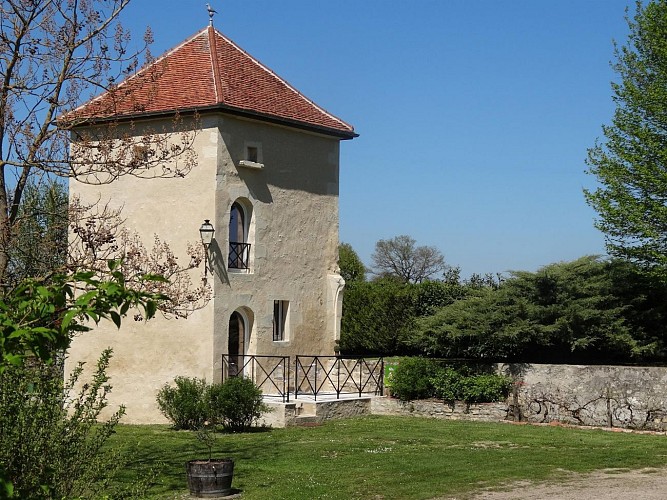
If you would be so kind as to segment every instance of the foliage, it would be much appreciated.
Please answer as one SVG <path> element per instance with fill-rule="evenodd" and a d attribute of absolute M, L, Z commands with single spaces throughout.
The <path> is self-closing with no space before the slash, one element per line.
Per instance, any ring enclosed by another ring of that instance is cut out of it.
<path fill-rule="evenodd" d="M 175 429 L 197 430 L 203 426 L 209 415 L 207 400 L 209 389 L 208 384 L 202 379 L 177 376 L 174 381 L 175 387 L 165 384 L 157 394 L 157 403 L 162 414 L 172 422 Z"/>
<path fill-rule="evenodd" d="M 415 315 L 415 286 L 388 277 L 369 282 L 354 282 L 346 287 L 342 314 L 340 348 L 343 353 L 361 355 L 379 354 L 384 355 L 405 354 L 404 338 L 412 326 Z"/>
<path fill-rule="evenodd" d="M 503 401 L 507 398 L 512 384 L 510 379 L 499 374 L 471 374 L 467 375 L 452 368 L 444 368 L 437 373 L 432 381 L 435 391 L 435 396 L 447 402 L 462 401 L 469 403 L 486 403 Z"/>
<path fill-rule="evenodd" d="M 0 391 L 0 396 L 13 391 L 19 402 L 3 399 L 3 416 L 24 410 L 18 403 L 35 403 L 29 413 L 38 414 L 43 409 L 45 418 L 49 415 L 54 426 L 69 409 L 73 412 L 68 421 L 72 430 L 81 429 L 85 438 L 88 429 L 106 403 L 104 399 L 107 391 L 105 371 L 110 353 L 105 353 L 98 367 L 93 384 L 83 387 L 95 392 L 82 392 L 73 403 L 63 402 L 63 394 L 74 386 L 81 372 L 79 367 L 70 378 L 69 386 L 62 388 L 61 373 L 44 371 L 58 356 L 62 356 L 70 344 L 73 335 L 90 329 L 86 322 L 98 323 L 102 319 L 111 319 L 118 327 L 131 308 L 139 308 L 147 319 L 152 317 L 162 296 L 131 289 L 124 275 L 118 269 L 119 261 L 108 261 L 108 274 L 102 278 L 92 271 L 53 275 L 47 282 L 42 279 L 25 279 L 0 298 L 0 377 L 7 377 L 3 382 L 8 384 L 20 382 L 30 384 L 26 389 L 19 386 Z M 16 478 L 9 463 L 2 459 L 0 463 L 0 491 L 22 495 L 23 483 L 11 484 Z M 46 468 L 62 474 L 81 455 L 75 446 L 67 447 L 63 445 L 59 450 L 58 458 L 65 469 Z M 68 483 L 56 484 L 51 481 L 60 481 L 59 476 L 40 475 L 38 479 L 45 495 L 67 487 Z M 40 442 L 35 436 L 34 448 L 26 449 L 26 459 L 39 463 L 30 453 L 42 454 L 43 448 L 50 446 L 51 434 L 45 434 Z M 95 442 L 104 440 L 101 432 L 82 453 L 88 453 L 91 468 L 98 458 L 103 456 Z M 21 429 L 22 421 L 13 424 L 6 417 L 0 429 L 0 439 L 8 438 Z M 61 381 L 61 386 L 46 385 L 43 391 L 38 384 L 43 378 L 48 382 Z M 134 276 L 133 281 L 160 280 L 154 276 Z M 40 397 L 25 398 L 35 387 L 39 389 Z M 28 427 L 42 425 L 39 421 L 28 421 Z M 78 435 L 62 434 L 74 442 Z M 72 479 L 76 478 L 76 471 L 72 470 Z M 26 359 L 32 362 L 26 368 Z M 41 375 L 35 381 L 33 375 Z M 10 411 L 6 405 L 14 405 Z M 25 428 L 26 437 L 30 429 Z"/>
<path fill-rule="evenodd" d="M 425 281 L 414 286 L 416 293 L 415 312 L 416 316 L 428 316 L 434 314 L 438 309 L 452 304 L 458 300 L 463 299 L 469 295 L 467 288 L 463 285 L 457 283 L 434 281 Z"/>
<path fill-rule="evenodd" d="M 469 278 L 465 281 L 465 285 L 470 288 L 475 289 L 487 288 L 498 289 L 505 279 L 502 273 L 486 273 L 484 274 L 472 273 Z"/>
<path fill-rule="evenodd" d="M 391 383 L 391 389 L 392 395 L 402 400 L 426 399 L 433 396 L 434 392 L 432 381 L 438 370 L 437 364 L 432 360 L 420 357 L 407 357 L 401 358 L 393 373 Z"/>
<path fill-rule="evenodd" d="M 339 246 L 339 252 L 338 263 L 341 275 L 347 284 L 350 284 L 356 281 L 365 281 L 365 277 L 366 269 L 362 261 L 349 243 L 341 243 Z"/>
<path fill-rule="evenodd" d="M 354 282 L 346 287 L 342 316 L 340 348 L 345 354 L 366 355 L 404 355 L 413 351 L 407 340 L 412 336 L 415 320 L 419 317 L 431 315 L 441 308 L 469 296 L 468 288 L 462 284 L 434 281 L 426 281 L 414 284 L 406 283 L 392 277 L 385 277 L 368 282 Z"/>
<path fill-rule="evenodd" d="M 160 410 L 173 424 L 174 429 L 186 429 L 200 432 L 206 425 L 220 424 L 232 432 L 243 432 L 248 430 L 264 412 L 269 411 L 269 407 L 263 403 L 261 390 L 249 379 L 242 377 L 231 377 L 222 384 L 208 384 L 203 379 L 183 377 L 175 377 L 175 387 L 165 384 L 158 393 L 157 402 Z"/>
<path fill-rule="evenodd" d="M 374 252 L 371 257 L 373 262 L 373 272 L 380 276 L 394 276 L 407 283 L 418 283 L 423 281 L 443 272 L 447 269 L 442 253 L 434 246 L 416 246 L 416 239 L 406 235 L 402 235 L 386 240 L 380 240 L 376 243 Z"/>
<path fill-rule="evenodd" d="M 433 397 L 441 399 L 447 402 L 463 401 L 467 403 L 481 403 L 503 401 L 509 393 L 512 381 L 507 377 L 493 373 L 480 373 L 480 369 L 465 365 L 456 366 L 448 365 L 432 359 L 420 357 L 401 358 L 391 377 L 391 387 L 392 395 L 402 400 L 428 399 Z"/>
<path fill-rule="evenodd" d="M 463 401 L 463 378 L 460 372 L 451 367 L 440 368 L 432 377 L 431 381 L 433 388 L 433 396 L 448 402 Z"/>
<path fill-rule="evenodd" d="M 60 181 L 48 178 L 39 183 L 33 178 L 29 182 L 24 191 L 13 230 L 11 243 L 9 247 L 9 262 L 6 282 L 13 287 L 22 280 L 31 277 L 46 277 L 63 269 L 67 259 L 68 221 L 68 195 L 66 186 Z"/>
<path fill-rule="evenodd" d="M 86 322 L 98 323 L 102 319 L 111 319 L 119 328 L 122 320 L 132 308 L 139 308 L 147 319 L 153 317 L 157 309 L 157 303 L 165 297 L 135 290 L 118 269 L 119 261 L 108 261 L 108 274 L 100 278 L 94 271 L 77 272 L 70 275 L 60 274 L 51 277 L 48 282 L 41 279 L 26 279 L 10 292 L 0 298 L 0 373 L 7 363 L 18 365 L 27 357 L 35 356 L 44 361 L 49 361 L 68 347 L 74 334 L 91 330 Z M 162 279 L 154 276 L 134 276 L 135 282 L 156 281 Z"/>
<path fill-rule="evenodd" d="M 0 466 L 13 484 L 12 488 L 15 498 L 90 498 L 105 493 L 109 481 L 127 462 L 119 450 L 109 447 L 107 443 L 124 411 L 122 406 L 104 423 L 98 424 L 100 413 L 107 405 L 107 396 L 111 389 L 106 373 L 112 350 L 105 350 L 100 358 L 90 383 L 80 384 L 84 364 L 79 364 L 65 383 L 59 364 L 46 364 L 38 361 L 22 366 L 10 366 L 0 374 Z"/>
<path fill-rule="evenodd" d="M 604 261 L 594 257 L 585 257 L 572 262 L 548 265 L 534 273 L 515 272 L 497 288 L 486 287 L 477 290 L 466 298 L 439 309 L 434 315 L 418 319 L 413 337 L 408 340 L 414 348 L 430 356 L 453 358 L 486 359 L 533 362 L 597 363 L 664 359 L 667 354 L 664 326 L 667 313 L 667 285 L 642 273 L 635 267 L 621 261 Z"/>
<path fill-rule="evenodd" d="M 196 429 L 196 434 L 197 440 L 201 443 L 207 448 L 208 452 L 208 461 L 211 461 L 212 455 L 212 450 L 215 444 L 216 440 L 216 435 L 214 426 L 208 421 L 204 421 L 200 427 Z"/>
<path fill-rule="evenodd" d="M 621 81 L 612 84 L 616 108 L 611 124 L 603 127 L 605 141 L 590 148 L 588 156 L 589 173 L 595 175 L 601 186 L 593 191 L 585 191 L 587 201 L 598 213 L 597 227 L 605 233 L 607 248 L 611 254 L 649 267 L 663 275 L 667 275 L 667 55 L 667 0 L 653 0 L 648 2 L 637 2 L 634 19 L 627 18 L 630 32 L 627 44 L 615 49 L 616 61 L 613 67 Z"/>
<path fill-rule="evenodd" d="M 213 421 L 221 423 L 225 429 L 234 432 L 242 432 L 247 431 L 265 412 L 270 411 L 270 407 L 263 402 L 261 389 L 256 386 L 250 379 L 239 376 L 229 378 L 222 384 L 213 386 L 209 392 L 209 406 L 210 416 Z"/>

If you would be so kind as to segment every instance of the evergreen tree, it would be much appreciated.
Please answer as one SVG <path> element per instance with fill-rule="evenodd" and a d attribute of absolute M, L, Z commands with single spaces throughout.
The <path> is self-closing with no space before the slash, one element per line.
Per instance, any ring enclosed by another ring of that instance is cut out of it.
<path fill-rule="evenodd" d="M 9 263 L 6 282 L 13 285 L 28 277 L 46 277 L 56 271 L 62 271 L 67 259 L 68 195 L 65 185 L 57 180 L 51 179 L 39 184 L 31 182 L 27 185 L 20 203 L 9 250 Z"/>
<path fill-rule="evenodd" d="M 595 225 L 605 233 L 608 251 L 613 255 L 636 262 L 667 277 L 667 0 L 654 0 L 643 5 L 638 1 L 634 19 L 628 18 L 630 33 L 626 46 L 616 47 L 614 68 L 620 78 L 619 82 L 611 84 L 616 108 L 611 124 L 602 127 L 605 139 L 589 150 L 588 160 L 589 172 L 596 176 L 601 186 L 594 191 L 585 191 L 587 201 L 600 215 Z"/>
<path fill-rule="evenodd" d="M 366 277 L 365 275 L 366 269 L 362 261 L 349 243 L 341 243 L 339 246 L 339 255 L 338 262 L 341 276 L 342 276 L 347 284 L 350 284 L 357 281 L 365 281 Z"/>

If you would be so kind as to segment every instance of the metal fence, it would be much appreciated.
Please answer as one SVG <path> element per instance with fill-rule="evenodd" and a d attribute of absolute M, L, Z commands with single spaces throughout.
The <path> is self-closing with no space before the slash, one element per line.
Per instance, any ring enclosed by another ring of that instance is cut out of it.
<path fill-rule="evenodd" d="M 335 356 L 295 356 L 295 400 L 300 395 L 311 395 L 316 399 L 321 395 L 334 395 L 338 398 L 343 394 L 356 394 L 360 397 L 364 394 L 382 395 L 383 391 L 383 384 L 384 362 L 382 358 L 368 360 L 364 358 L 346 358 Z"/>
<path fill-rule="evenodd" d="M 316 401 L 318 397 L 335 395 L 338 400 L 343 395 L 355 394 L 360 397 L 364 394 L 382 395 L 384 387 L 384 358 L 367 359 L 363 358 L 348 358 L 336 356 L 295 356 L 293 361 L 287 356 L 232 355 L 222 354 L 222 380 L 235 376 L 244 376 L 252 380 L 262 391 L 265 396 L 276 396 L 289 403 L 291 391 L 295 399 L 305 395 L 312 396 Z M 293 372 L 294 380 L 290 379 Z"/>
<path fill-rule="evenodd" d="M 285 356 L 230 355 L 222 354 L 222 381 L 224 382 L 227 378 L 241 375 L 247 377 L 267 395 L 280 397 L 283 402 L 289 402 L 290 358 Z"/>

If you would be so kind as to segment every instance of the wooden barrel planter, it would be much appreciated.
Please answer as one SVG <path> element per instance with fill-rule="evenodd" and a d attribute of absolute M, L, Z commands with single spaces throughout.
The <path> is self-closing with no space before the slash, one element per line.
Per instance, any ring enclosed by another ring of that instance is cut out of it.
<path fill-rule="evenodd" d="M 195 497 L 221 497 L 231 494 L 232 490 L 231 486 L 232 484 L 234 463 L 232 459 L 226 458 L 222 459 L 200 460 L 191 460 L 186 463 L 187 480 L 190 494 Z"/>

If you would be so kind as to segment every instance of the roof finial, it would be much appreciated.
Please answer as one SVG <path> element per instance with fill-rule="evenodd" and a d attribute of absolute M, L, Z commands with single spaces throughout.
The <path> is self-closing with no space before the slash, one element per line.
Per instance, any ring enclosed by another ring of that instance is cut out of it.
<path fill-rule="evenodd" d="M 213 18 L 217 11 L 212 8 L 209 3 L 206 3 L 206 5 L 209 17 L 209 25 L 212 26 L 213 26 Z"/>

